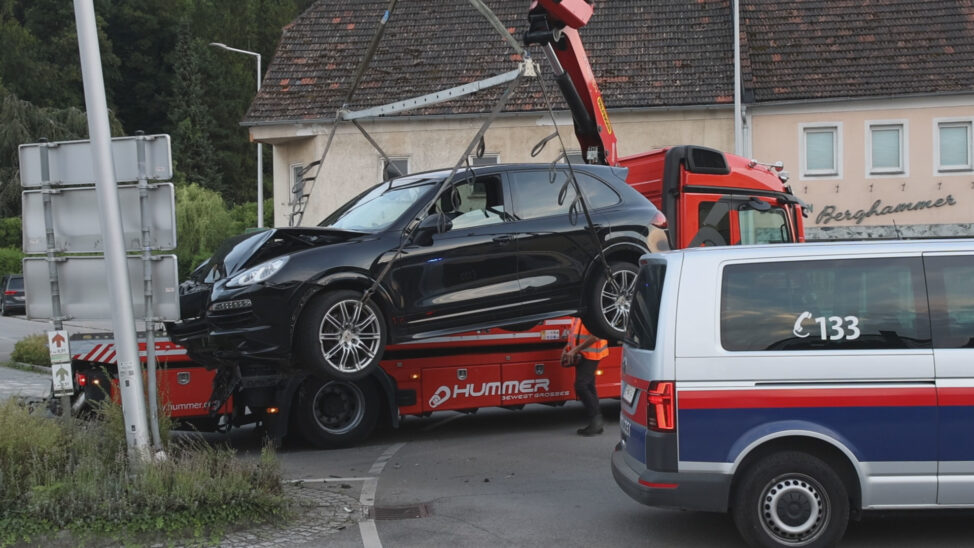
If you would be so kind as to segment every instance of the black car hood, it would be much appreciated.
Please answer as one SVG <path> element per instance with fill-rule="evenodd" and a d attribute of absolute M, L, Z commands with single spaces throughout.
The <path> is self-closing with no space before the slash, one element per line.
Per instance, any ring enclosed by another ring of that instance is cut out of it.
<path fill-rule="evenodd" d="M 314 227 L 271 228 L 260 232 L 239 235 L 225 240 L 208 260 L 191 274 L 191 279 L 198 283 L 212 283 L 223 278 L 230 277 L 246 269 L 276 257 L 307 249 L 340 243 L 362 236 L 363 232 L 346 231 L 328 228 Z"/>

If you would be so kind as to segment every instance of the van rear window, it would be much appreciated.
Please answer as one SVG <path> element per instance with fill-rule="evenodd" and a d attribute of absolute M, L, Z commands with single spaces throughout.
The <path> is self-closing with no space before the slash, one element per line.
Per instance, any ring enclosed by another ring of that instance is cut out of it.
<path fill-rule="evenodd" d="M 932 325 L 935 348 L 974 348 L 974 292 L 970 291 L 971 282 L 974 278 L 974 255 L 950 255 L 948 256 L 930 256 L 923 258 L 926 270 L 932 318 Z"/>
<path fill-rule="evenodd" d="M 654 350 L 656 342 L 662 290 L 666 269 L 665 264 L 651 264 L 642 266 L 636 279 L 625 343 L 632 347 L 648 350 Z"/>
<path fill-rule="evenodd" d="M 931 348 L 930 327 L 922 262 L 918 258 L 882 258 L 773 262 L 728 265 L 723 270 L 720 309 L 721 342 L 724 349 L 732 351 Z"/>

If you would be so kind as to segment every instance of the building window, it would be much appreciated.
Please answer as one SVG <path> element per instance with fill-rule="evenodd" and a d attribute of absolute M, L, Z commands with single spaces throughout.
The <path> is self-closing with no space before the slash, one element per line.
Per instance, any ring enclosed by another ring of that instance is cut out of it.
<path fill-rule="evenodd" d="M 869 175 L 879 175 L 902 174 L 906 173 L 905 164 L 906 149 L 905 138 L 905 123 L 897 122 L 884 122 L 880 123 L 867 123 L 867 167 Z"/>
<path fill-rule="evenodd" d="M 840 177 L 841 153 L 841 141 L 840 127 L 837 123 L 826 125 L 801 125 L 802 145 L 801 149 L 802 159 L 802 175 L 809 178 L 826 177 Z"/>
<path fill-rule="evenodd" d="M 940 121 L 937 128 L 938 172 L 972 171 L 971 153 L 972 145 L 972 121 Z"/>
<path fill-rule="evenodd" d="M 378 158 L 381 170 L 380 177 L 381 180 L 386 180 L 403 175 L 409 174 L 409 157 L 400 157 L 390 156 L 388 164 L 383 157 Z"/>
<path fill-rule="evenodd" d="M 496 165 L 496 164 L 500 163 L 499 154 L 484 154 L 483 157 L 470 156 L 469 161 L 470 165 L 475 167 L 480 166 Z"/>

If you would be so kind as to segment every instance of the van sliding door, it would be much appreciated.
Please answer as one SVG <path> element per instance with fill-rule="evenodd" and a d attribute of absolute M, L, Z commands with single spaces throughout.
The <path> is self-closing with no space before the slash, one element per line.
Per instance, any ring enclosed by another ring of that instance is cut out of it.
<path fill-rule="evenodd" d="M 931 319 L 939 410 L 938 504 L 974 504 L 974 294 L 971 290 L 971 281 L 974 277 L 974 254 L 941 254 L 937 255 L 923 255 L 931 307 Z"/>

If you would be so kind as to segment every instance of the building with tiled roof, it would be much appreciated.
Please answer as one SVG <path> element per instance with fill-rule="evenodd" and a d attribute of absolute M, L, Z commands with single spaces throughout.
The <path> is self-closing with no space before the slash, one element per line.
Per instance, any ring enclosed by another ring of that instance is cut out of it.
<path fill-rule="evenodd" d="M 889 236 L 893 222 L 901 232 L 954 234 L 958 230 L 930 225 L 961 226 L 974 221 L 974 191 L 970 187 L 974 153 L 971 124 L 974 119 L 974 5 L 971 1 L 893 0 L 740 0 L 742 85 L 744 124 L 742 151 L 763 161 L 784 160 L 797 193 L 814 206 L 809 233 L 821 237 L 866 235 Z M 624 155 L 672 144 L 698 144 L 734 151 L 734 38 L 731 0 L 598 1 L 593 19 L 581 32 Z M 287 26 L 258 93 L 243 122 L 255 140 L 274 145 L 275 223 L 287 225 L 296 170 L 321 157 L 335 116 L 387 3 L 381 0 L 321 0 Z M 521 60 L 469 3 L 414 0 L 398 4 L 371 65 L 348 108 L 354 110 L 426 94 L 513 70 Z M 502 90 L 503 85 L 465 98 L 362 123 L 394 161 L 412 172 L 454 165 Z M 317 181 L 302 224 L 311 224 L 381 177 L 383 161 L 353 126 L 341 124 Z M 525 79 L 486 137 L 486 162 L 552 161 L 559 152 L 553 144 L 538 158 L 530 158 L 530 147 L 553 131 L 538 79 Z M 532 49 L 568 148 L 576 147 L 569 118 L 539 49 Z M 515 38 L 527 28 L 527 3 L 523 0 L 486 0 Z M 945 201 L 948 195 L 954 204 L 866 216 L 876 199 L 884 206 Z"/>

